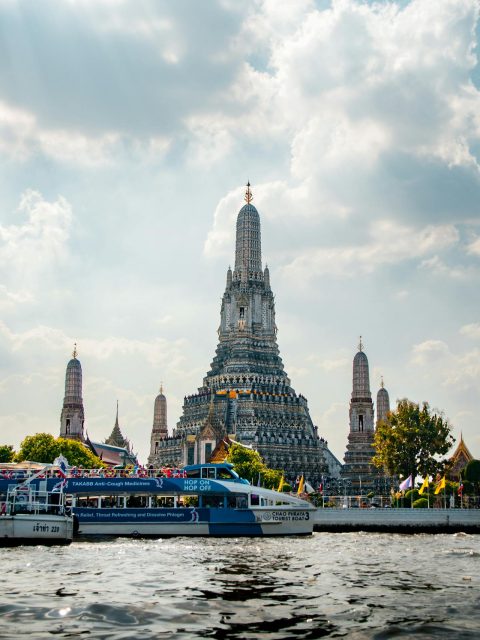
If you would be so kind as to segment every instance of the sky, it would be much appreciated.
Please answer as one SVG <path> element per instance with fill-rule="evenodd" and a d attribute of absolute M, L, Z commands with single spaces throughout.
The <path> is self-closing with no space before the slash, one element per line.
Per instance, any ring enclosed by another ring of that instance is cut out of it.
<path fill-rule="evenodd" d="M 402 397 L 442 410 L 475 457 L 480 457 L 480 75 L 477 46 L 479 11 L 477 0 L 418 0 L 375 3 L 357 0 L 243 0 L 129 0 L 0 0 L 0 442 L 18 447 L 23 437 L 40 431 L 59 435 L 65 369 L 76 341 L 83 372 L 83 392 L 87 431 L 91 440 L 105 440 L 113 428 L 118 399 L 120 427 L 144 463 L 148 456 L 155 398 L 163 381 L 170 431 L 180 418 L 184 395 L 195 393 L 214 358 L 227 267 L 234 262 L 235 223 L 248 179 L 261 217 L 263 262 L 268 264 L 275 298 L 279 349 L 294 389 L 307 397 L 312 418 L 337 458 L 343 459 L 347 440 L 353 358 L 362 335 L 374 401 L 382 376 L 393 406 Z"/>

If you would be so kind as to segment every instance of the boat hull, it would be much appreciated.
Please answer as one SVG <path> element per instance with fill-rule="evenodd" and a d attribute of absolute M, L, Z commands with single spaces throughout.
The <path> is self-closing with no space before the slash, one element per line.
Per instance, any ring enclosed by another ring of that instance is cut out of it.
<path fill-rule="evenodd" d="M 55 545 L 70 544 L 73 538 L 74 526 L 73 518 L 65 516 L 61 516 L 50 514 L 41 515 L 21 514 L 5 515 L 0 517 L 0 546 L 35 545 Z"/>
<path fill-rule="evenodd" d="M 142 537 L 193 536 L 235 536 L 273 536 L 310 535 L 313 531 L 313 516 L 309 510 L 273 509 L 248 509 L 239 511 L 220 509 L 199 509 L 191 508 L 173 509 L 116 510 L 108 509 L 80 509 L 74 510 L 79 522 L 78 536 L 119 536 Z"/>

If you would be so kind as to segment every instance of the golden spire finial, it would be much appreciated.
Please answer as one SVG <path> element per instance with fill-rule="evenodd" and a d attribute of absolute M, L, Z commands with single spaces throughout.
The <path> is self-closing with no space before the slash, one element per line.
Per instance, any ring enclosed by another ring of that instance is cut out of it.
<path fill-rule="evenodd" d="M 72 355 L 72 356 L 75 360 L 78 354 L 77 348 L 77 344 L 75 341 L 74 345 L 74 349 Z"/>
<path fill-rule="evenodd" d="M 384 383 L 383 374 L 381 377 L 381 388 L 383 389 L 384 387 Z"/>
<path fill-rule="evenodd" d="M 360 336 L 358 349 L 359 349 L 360 353 L 363 349 L 362 336 Z"/>
<path fill-rule="evenodd" d="M 249 204 L 250 204 L 253 199 L 253 195 L 250 189 L 250 184 L 248 180 L 247 185 L 247 187 L 244 198 L 248 205 Z"/>
<path fill-rule="evenodd" d="M 160 388 L 160 394 L 163 394 L 163 381 L 161 381 Z"/>

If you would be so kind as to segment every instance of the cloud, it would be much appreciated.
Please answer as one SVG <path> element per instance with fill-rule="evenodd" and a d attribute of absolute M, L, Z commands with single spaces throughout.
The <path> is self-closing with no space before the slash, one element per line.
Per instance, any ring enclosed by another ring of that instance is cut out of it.
<path fill-rule="evenodd" d="M 35 156 L 46 157 L 64 165 L 81 166 L 91 169 L 108 166 L 118 161 L 127 154 L 132 155 L 143 161 L 157 162 L 163 159 L 170 146 L 171 142 L 167 136 L 154 135 L 141 138 L 136 138 L 117 131 L 108 131 L 94 135 L 88 135 L 77 129 L 43 128 L 34 114 L 24 109 L 15 108 L 4 102 L 0 102 L 0 149 L 11 161 L 24 162 Z"/>
<path fill-rule="evenodd" d="M 122 337 L 108 337 L 101 339 L 82 337 L 77 340 L 82 355 L 102 361 L 117 357 L 139 356 L 152 365 L 168 366 L 172 371 L 184 368 L 185 357 L 183 353 L 185 348 L 185 340 L 170 341 L 162 339 L 155 339 L 150 342 Z M 3 335 L 12 351 L 21 351 L 28 347 L 41 344 L 43 349 L 58 351 L 68 353 L 76 339 L 67 335 L 60 329 L 40 325 L 22 332 L 14 332 L 5 324 L 0 321 L 0 335 Z"/>
<path fill-rule="evenodd" d="M 232 83 L 238 113 L 202 112 L 202 122 L 214 122 L 226 144 L 218 145 L 212 129 L 212 157 L 224 161 L 233 155 L 281 140 L 289 149 L 290 163 L 280 179 L 255 183 L 255 203 L 264 216 L 274 218 L 281 232 L 289 234 L 292 219 L 303 229 L 303 256 L 293 265 L 291 255 L 289 269 L 296 277 L 310 271 L 343 276 L 352 272 L 358 262 L 361 272 L 370 272 L 381 266 L 424 257 L 421 267 L 436 275 L 460 278 L 471 275 L 471 271 L 445 261 L 439 251 L 453 245 L 458 239 L 457 223 L 470 220 L 478 208 L 480 173 L 477 159 L 480 137 L 480 94 L 469 78 L 477 62 L 475 52 L 475 32 L 479 11 L 476 0 L 446 0 L 440 9 L 434 0 L 414 0 L 403 6 L 392 3 L 366 3 L 344 0 L 322 10 L 309 1 L 278 15 L 278 3 L 258 2 L 244 23 L 241 39 L 257 55 L 240 69 Z M 228 192 L 218 203 L 204 249 L 207 256 L 227 256 L 233 240 L 233 216 L 239 208 L 240 189 Z M 333 228 L 347 240 L 357 230 L 356 246 L 309 247 L 315 237 L 331 238 Z M 385 236 L 366 243 L 360 239 L 363 224 L 372 239 L 376 229 Z M 320 225 L 312 235 L 313 220 Z M 468 251 L 478 253 L 475 242 Z"/>
<path fill-rule="evenodd" d="M 470 243 L 467 247 L 467 251 L 469 254 L 476 255 L 480 256 L 480 237 L 478 237 Z"/>
<path fill-rule="evenodd" d="M 4 283 L 0 287 L 0 295 L 11 303 L 23 303 L 31 301 L 35 298 L 35 290 L 42 280 L 48 277 L 56 267 L 63 263 L 67 256 L 67 249 L 73 218 L 72 208 L 66 199 L 60 196 L 53 202 L 46 201 L 38 191 L 28 190 L 22 196 L 16 214 L 23 219 L 19 224 L 0 225 L 0 277 Z"/>
<path fill-rule="evenodd" d="M 477 388 L 480 375 L 480 349 L 476 348 L 462 353 L 459 349 L 453 352 L 445 342 L 440 340 L 430 339 L 413 346 L 411 361 L 412 365 L 418 366 L 429 378 L 438 380 L 442 387 L 458 390 L 466 390 Z M 460 332 L 469 336 L 477 329 L 476 325 L 467 325 L 467 332 L 464 326 Z"/>
<path fill-rule="evenodd" d="M 480 339 L 480 323 L 472 323 L 467 325 L 462 326 L 460 330 L 460 334 L 467 336 L 469 338 L 476 339 Z"/>
<path fill-rule="evenodd" d="M 450 278 L 458 279 L 467 277 L 475 272 L 470 268 L 466 268 L 460 265 L 452 266 L 447 265 L 438 255 L 432 257 L 422 261 L 419 266 L 422 269 L 429 271 L 436 276 L 444 276 Z"/>
<path fill-rule="evenodd" d="M 346 357 L 342 357 L 327 359 L 312 355 L 307 358 L 308 362 L 310 362 L 319 368 L 325 371 L 330 372 L 340 369 L 345 369 L 351 365 L 351 358 Z"/>
<path fill-rule="evenodd" d="M 450 355 L 450 353 L 447 345 L 444 341 L 430 339 L 413 346 L 413 362 L 422 365 L 429 364 Z"/>
<path fill-rule="evenodd" d="M 393 221 L 384 221 L 371 226 L 369 235 L 370 239 L 355 246 L 343 246 L 331 248 L 322 248 L 305 251 L 282 269 L 284 275 L 292 279 L 303 281 L 327 274 L 338 277 L 352 277 L 362 273 L 371 273 L 379 267 L 417 259 L 431 252 L 454 245 L 458 240 L 458 232 L 453 225 L 428 226 L 420 230 L 402 226 Z"/>

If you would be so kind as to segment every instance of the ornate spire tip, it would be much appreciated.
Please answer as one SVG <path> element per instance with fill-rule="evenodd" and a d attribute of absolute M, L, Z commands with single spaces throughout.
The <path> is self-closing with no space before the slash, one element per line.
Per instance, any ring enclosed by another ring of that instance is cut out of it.
<path fill-rule="evenodd" d="M 364 350 L 363 349 L 362 336 L 360 336 L 358 349 L 359 349 L 360 352 Z"/>
<path fill-rule="evenodd" d="M 78 354 L 77 348 L 77 344 L 75 341 L 74 345 L 74 349 L 72 355 L 72 356 L 75 360 Z"/>
<path fill-rule="evenodd" d="M 247 185 L 247 187 L 244 198 L 248 205 L 249 204 L 250 204 L 253 199 L 253 195 L 250 189 L 250 184 L 248 180 Z"/>

